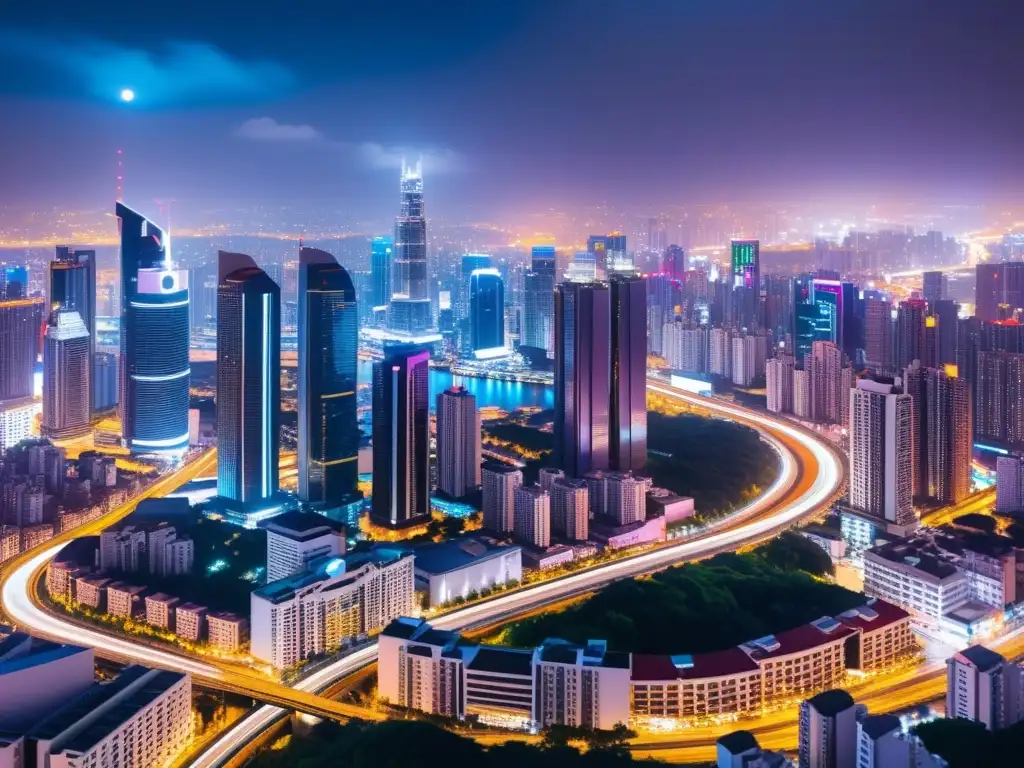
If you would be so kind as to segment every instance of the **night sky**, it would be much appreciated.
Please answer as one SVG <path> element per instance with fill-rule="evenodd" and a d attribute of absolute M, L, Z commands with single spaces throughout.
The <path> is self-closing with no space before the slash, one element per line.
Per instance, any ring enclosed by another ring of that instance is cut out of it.
<path fill-rule="evenodd" d="M 1023 158 L 1024 4 L 1010 0 L 552 0 L 251 3 L 240 0 L 88 3 L 54 0 L 47 3 L 5 3 L 0 22 L 0 203 L 100 206 L 113 197 L 114 148 L 126 149 L 126 198 L 173 196 L 205 203 L 341 198 L 358 214 L 372 215 L 395 194 L 397 161 L 403 152 L 426 155 L 429 193 L 451 208 L 490 211 L 608 202 L 647 205 L 724 200 L 802 200 L 908 196 L 970 202 L 1017 197 Z M 117 102 L 125 86 L 138 94 L 132 105 Z"/>

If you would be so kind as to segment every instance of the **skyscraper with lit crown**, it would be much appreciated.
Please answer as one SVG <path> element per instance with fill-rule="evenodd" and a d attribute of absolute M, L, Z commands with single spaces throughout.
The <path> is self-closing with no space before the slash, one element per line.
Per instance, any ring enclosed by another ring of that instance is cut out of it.
<path fill-rule="evenodd" d="M 400 186 L 401 196 L 400 213 L 396 219 L 392 267 L 391 271 L 392 291 L 389 308 L 389 326 L 392 330 L 411 335 L 421 334 L 432 327 L 432 319 L 427 274 L 426 224 L 424 211 L 422 162 L 418 161 L 415 166 L 407 166 L 403 160 Z"/>

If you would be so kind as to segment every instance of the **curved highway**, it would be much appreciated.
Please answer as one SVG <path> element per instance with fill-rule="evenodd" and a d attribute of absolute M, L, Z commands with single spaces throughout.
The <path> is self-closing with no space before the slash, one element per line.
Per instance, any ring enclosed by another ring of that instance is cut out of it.
<path fill-rule="evenodd" d="M 658 378 L 647 381 L 650 392 L 696 406 L 716 415 L 757 429 L 775 448 L 781 459 L 780 477 L 765 493 L 696 538 L 672 543 L 557 579 L 534 585 L 431 619 L 440 628 L 460 630 L 516 615 L 560 598 L 591 590 L 613 580 L 649 573 L 680 562 L 700 559 L 761 541 L 800 521 L 820 514 L 841 490 L 845 480 L 844 464 L 838 453 L 821 438 L 791 422 L 725 402 L 698 396 L 673 388 Z M 367 646 L 308 675 L 290 689 L 242 667 L 157 649 L 70 622 L 66 618 L 46 613 L 40 606 L 34 589 L 40 573 L 60 547 L 48 546 L 42 551 L 22 557 L 5 575 L 0 591 L 0 599 L 7 614 L 23 628 L 46 637 L 94 646 L 100 655 L 188 672 L 216 687 L 232 690 L 281 705 L 262 705 L 214 740 L 192 764 L 198 766 L 218 766 L 294 706 L 300 710 L 335 717 L 374 717 L 374 713 L 314 695 L 376 660 L 376 645 Z"/>

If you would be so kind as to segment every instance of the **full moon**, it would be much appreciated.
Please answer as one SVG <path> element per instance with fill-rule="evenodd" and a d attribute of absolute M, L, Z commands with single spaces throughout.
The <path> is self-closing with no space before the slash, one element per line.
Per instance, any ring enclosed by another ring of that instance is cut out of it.
<path fill-rule="evenodd" d="M 121 100 L 125 102 L 130 102 L 134 100 L 135 94 L 133 90 L 128 88 L 124 88 L 126 89 L 121 90 L 120 95 Z"/>

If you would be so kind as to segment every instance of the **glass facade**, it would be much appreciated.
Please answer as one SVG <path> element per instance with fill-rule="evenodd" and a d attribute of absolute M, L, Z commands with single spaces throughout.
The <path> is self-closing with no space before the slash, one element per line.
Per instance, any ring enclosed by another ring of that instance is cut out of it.
<path fill-rule="evenodd" d="M 504 326 L 504 284 L 498 271 L 493 269 L 478 269 L 472 273 L 470 292 L 470 330 L 472 351 L 505 347 Z"/>

